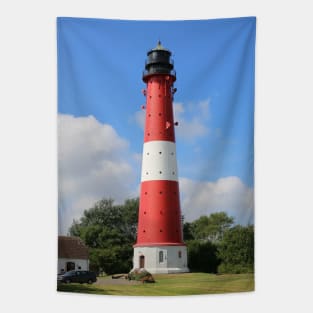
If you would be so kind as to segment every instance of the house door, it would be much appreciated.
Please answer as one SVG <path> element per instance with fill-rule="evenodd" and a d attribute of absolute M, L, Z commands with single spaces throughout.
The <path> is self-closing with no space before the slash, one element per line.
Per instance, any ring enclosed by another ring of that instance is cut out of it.
<path fill-rule="evenodd" d="M 66 265 L 66 271 L 76 270 L 75 269 L 75 263 L 73 262 L 67 262 Z"/>
<path fill-rule="evenodd" d="M 142 254 L 139 258 L 139 266 L 140 268 L 144 268 L 145 258 Z"/>

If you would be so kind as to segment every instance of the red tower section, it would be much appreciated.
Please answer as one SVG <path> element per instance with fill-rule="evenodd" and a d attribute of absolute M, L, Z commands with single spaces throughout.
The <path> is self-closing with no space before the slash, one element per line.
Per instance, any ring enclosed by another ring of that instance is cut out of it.
<path fill-rule="evenodd" d="M 141 184 L 139 213 L 138 224 L 137 241 L 134 247 L 165 246 L 184 246 L 182 235 L 182 228 L 176 152 L 175 136 L 173 114 L 173 95 L 176 90 L 173 86 L 176 79 L 176 74 L 173 68 L 173 63 L 170 58 L 171 52 L 163 48 L 159 42 L 156 48 L 149 51 L 144 74 L 142 79 L 146 84 L 146 88 L 143 93 L 146 97 L 146 108 Z"/>

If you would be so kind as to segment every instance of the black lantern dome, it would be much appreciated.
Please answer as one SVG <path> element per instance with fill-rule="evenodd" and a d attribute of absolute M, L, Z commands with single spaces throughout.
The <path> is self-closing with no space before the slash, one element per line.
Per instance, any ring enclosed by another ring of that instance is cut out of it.
<path fill-rule="evenodd" d="M 171 58 L 171 52 L 162 46 L 160 41 L 159 40 L 157 46 L 153 49 L 147 52 L 147 59 L 145 63 L 145 69 L 143 73 L 143 79 L 146 83 L 148 76 L 155 74 L 165 74 L 170 75 L 174 77 L 174 81 L 176 78 L 176 74 L 174 68 L 174 63 L 172 59 Z"/>

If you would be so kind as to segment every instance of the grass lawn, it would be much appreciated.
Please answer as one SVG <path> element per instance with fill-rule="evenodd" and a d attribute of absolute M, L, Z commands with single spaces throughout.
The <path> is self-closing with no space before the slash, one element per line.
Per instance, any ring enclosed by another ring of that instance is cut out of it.
<path fill-rule="evenodd" d="M 99 277 L 97 283 L 91 285 L 85 284 L 59 284 L 57 290 L 59 291 L 109 295 L 142 296 L 164 296 L 187 295 L 212 294 L 235 292 L 245 292 L 254 290 L 254 274 L 230 274 L 218 275 L 203 273 L 185 273 L 183 274 L 159 274 L 153 275 L 155 279 L 156 283 L 125 284 L 121 285 L 117 284 L 113 284 L 111 277 Z"/>

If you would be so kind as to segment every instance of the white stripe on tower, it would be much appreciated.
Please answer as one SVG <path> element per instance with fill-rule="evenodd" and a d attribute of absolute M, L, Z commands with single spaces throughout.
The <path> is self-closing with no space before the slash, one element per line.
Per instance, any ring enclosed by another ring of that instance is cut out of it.
<path fill-rule="evenodd" d="M 174 142 L 166 141 L 150 141 L 144 143 L 143 151 L 143 155 L 141 177 L 141 181 L 162 180 L 178 181 L 177 163 L 176 156 L 176 145 Z"/>

